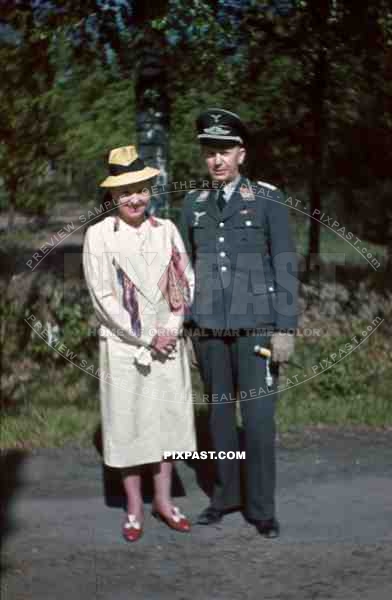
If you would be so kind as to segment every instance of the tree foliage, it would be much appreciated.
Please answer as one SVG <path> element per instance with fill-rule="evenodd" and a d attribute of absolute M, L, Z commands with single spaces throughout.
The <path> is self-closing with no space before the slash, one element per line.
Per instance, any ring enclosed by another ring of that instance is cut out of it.
<path fill-rule="evenodd" d="M 6 68 L 0 92 L 4 110 L 0 123 L 1 138 L 4 142 L 0 159 L 6 187 L 13 202 L 24 204 L 28 195 L 14 193 L 47 169 L 48 160 L 63 164 L 85 162 L 92 179 L 100 171 L 95 159 L 102 156 L 108 146 L 135 140 L 135 113 L 148 104 L 148 97 L 132 89 L 142 71 L 144 77 L 153 63 L 146 62 L 146 52 L 165 67 L 165 78 L 157 82 L 152 74 L 148 86 L 156 84 L 155 90 L 170 118 L 171 173 L 174 180 L 199 176 L 202 170 L 193 129 L 194 116 L 208 106 L 220 104 L 243 115 L 253 133 L 249 165 L 250 174 L 288 188 L 307 189 L 313 209 L 322 206 L 331 190 L 336 191 L 346 214 L 370 225 L 362 229 L 377 240 L 388 213 L 385 202 L 379 202 L 376 218 L 369 219 L 371 202 L 368 198 L 373 185 L 384 199 L 389 192 L 390 174 L 392 34 L 392 14 L 387 0 L 373 0 L 360 5 L 352 0 L 334 0 L 285 2 L 200 0 L 163 0 L 152 2 L 107 0 L 104 4 L 94 0 L 37 2 L 27 1 L 2 2 L 2 21 L 11 27 L 11 40 L 1 45 L 1 57 Z M 319 234 L 317 222 L 311 221 L 310 252 L 317 251 Z"/>

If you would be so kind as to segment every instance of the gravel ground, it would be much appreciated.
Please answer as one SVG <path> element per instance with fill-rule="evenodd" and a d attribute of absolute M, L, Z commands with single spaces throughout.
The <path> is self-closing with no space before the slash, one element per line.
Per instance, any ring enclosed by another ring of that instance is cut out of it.
<path fill-rule="evenodd" d="M 2 552 L 1 600 L 96 600 L 151 599 L 168 600 L 295 599 L 390 600 L 392 593 L 391 563 L 392 559 L 392 432 L 311 430 L 305 433 L 285 436 L 279 440 L 278 463 L 279 474 L 278 511 L 282 527 L 281 536 L 278 540 L 264 540 L 239 512 L 228 515 L 219 525 L 211 527 L 194 526 L 190 534 L 177 534 L 150 517 L 148 503 L 144 536 L 137 544 L 127 544 L 121 537 L 122 509 L 103 495 L 103 472 L 99 456 L 93 449 L 40 450 L 29 453 L 9 452 L 2 455 L 3 527 L 6 531 Z M 187 495 L 176 501 L 193 520 L 209 500 L 197 484 L 195 465 L 179 463 L 176 469 Z"/>

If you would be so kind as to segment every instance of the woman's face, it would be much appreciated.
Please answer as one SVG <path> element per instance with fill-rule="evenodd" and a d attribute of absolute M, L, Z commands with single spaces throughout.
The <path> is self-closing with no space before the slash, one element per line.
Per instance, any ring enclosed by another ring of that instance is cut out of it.
<path fill-rule="evenodd" d="M 118 212 L 120 217 L 127 223 L 134 226 L 140 225 L 145 220 L 145 212 L 149 205 L 151 197 L 150 187 L 146 181 L 144 182 L 132 184 L 115 188 L 111 191 L 112 197 L 118 206 Z"/>

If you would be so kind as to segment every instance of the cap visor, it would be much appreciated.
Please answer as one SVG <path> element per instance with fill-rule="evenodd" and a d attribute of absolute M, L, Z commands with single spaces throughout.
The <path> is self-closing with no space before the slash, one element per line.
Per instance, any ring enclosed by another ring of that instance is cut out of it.
<path fill-rule="evenodd" d="M 199 141 L 202 145 L 232 147 L 236 145 L 244 144 L 242 138 L 238 136 L 213 136 L 205 134 L 199 134 L 198 137 Z"/>

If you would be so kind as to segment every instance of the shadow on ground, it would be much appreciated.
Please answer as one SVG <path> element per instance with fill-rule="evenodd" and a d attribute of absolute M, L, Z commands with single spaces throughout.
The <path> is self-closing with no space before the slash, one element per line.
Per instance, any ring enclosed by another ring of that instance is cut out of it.
<path fill-rule="evenodd" d="M 11 514 L 12 503 L 18 491 L 23 485 L 21 470 L 23 463 L 27 456 L 27 452 L 16 450 L 11 450 L 0 453 L 0 548 L 3 547 L 6 539 L 13 531 L 16 527 Z M 0 574 L 6 570 L 6 565 L 0 563 Z"/>

